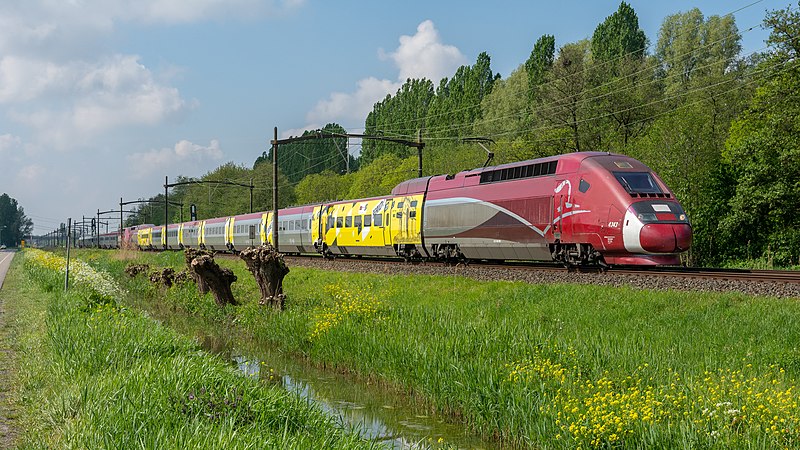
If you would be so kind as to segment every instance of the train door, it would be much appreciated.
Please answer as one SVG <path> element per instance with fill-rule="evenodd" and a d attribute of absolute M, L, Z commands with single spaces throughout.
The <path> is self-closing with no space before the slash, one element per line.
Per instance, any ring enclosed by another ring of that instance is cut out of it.
<path fill-rule="evenodd" d="M 265 243 L 273 244 L 272 234 L 272 230 L 273 226 L 272 221 L 273 214 L 274 213 L 270 212 L 262 215 L 264 234 L 263 238 Z"/>
<path fill-rule="evenodd" d="M 554 214 L 555 218 L 553 227 L 554 237 L 563 242 L 571 241 L 573 232 L 572 227 L 573 222 L 570 218 L 573 207 L 572 188 L 570 180 L 563 180 L 556 180 L 556 184 L 554 200 L 555 209 Z"/>
<path fill-rule="evenodd" d="M 184 228 L 184 224 L 182 223 L 178 225 L 177 236 L 180 248 L 183 248 L 184 244 L 183 233 Z"/>
<path fill-rule="evenodd" d="M 233 248 L 234 244 L 234 227 L 235 217 L 230 217 L 226 219 L 224 233 L 225 243 L 228 248 Z"/>
<path fill-rule="evenodd" d="M 311 232 L 311 240 L 316 251 L 319 252 L 323 252 L 324 250 L 325 222 L 323 218 L 323 205 L 313 207 L 310 230 Z"/>
<path fill-rule="evenodd" d="M 416 244 L 420 242 L 420 228 L 419 224 L 421 205 L 421 198 L 418 196 L 404 197 L 399 208 L 401 214 L 399 218 L 399 228 L 397 233 L 398 243 L 407 244 Z"/>
<path fill-rule="evenodd" d="M 392 206 L 395 200 L 391 199 L 386 199 L 382 209 L 379 211 L 382 216 L 383 231 L 384 239 L 384 243 L 387 247 L 391 247 L 394 242 L 394 237 L 392 231 Z"/>
<path fill-rule="evenodd" d="M 201 221 L 198 228 L 198 241 L 197 243 L 199 248 L 205 248 L 205 227 L 206 223 L 205 221 Z"/>
<path fill-rule="evenodd" d="M 262 245 L 268 242 L 267 239 L 267 223 L 268 213 L 263 213 L 260 220 L 258 230 L 259 228 L 259 232 L 260 244 Z"/>

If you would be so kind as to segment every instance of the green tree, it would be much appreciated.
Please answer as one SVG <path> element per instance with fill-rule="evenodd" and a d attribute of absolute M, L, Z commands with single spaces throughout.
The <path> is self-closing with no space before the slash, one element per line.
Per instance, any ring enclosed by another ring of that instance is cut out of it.
<path fill-rule="evenodd" d="M 21 240 L 30 235 L 33 229 L 33 222 L 25 215 L 24 210 L 18 203 L 16 199 L 12 198 L 4 192 L 0 197 L 0 231 L 0 244 L 8 246 L 17 246 Z"/>
<path fill-rule="evenodd" d="M 588 115 L 594 119 L 587 125 L 588 133 L 591 138 L 591 148 L 595 150 L 619 150 L 627 146 L 630 139 L 643 132 L 653 109 L 649 104 L 659 94 L 653 86 L 652 70 L 648 70 L 646 52 L 647 40 L 645 34 L 639 27 L 637 15 L 631 6 L 623 2 L 615 13 L 605 19 L 595 30 L 591 41 L 592 60 L 588 67 L 590 88 L 585 106 Z"/>
<path fill-rule="evenodd" d="M 470 66 L 465 65 L 458 68 L 452 78 L 442 80 L 439 85 L 430 107 L 427 123 L 427 132 L 432 136 L 442 138 L 450 137 L 458 138 L 472 135 L 474 123 L 481 118 L 481 102 L 483 98 L 491 93 L 495 82 L 500 77 L 492 72 L 490 56 L 485 52 L 481 52 L 478 56 L 474 65 Z"/>
<path fill-rule="evenodd" d="M 324 171 L 317 174 L 313 174 L 306 177 L 298 183 L 295 189 L 298 204 L 307 204 L 320 202 L 346 199 L 351 187 L 355 174 L 351 174 L 339 175 L 331 171 Z"/>
<path fill-rule="evenodd" d="M 297 182 L 306 176 L 328 170 L 340 173 L 357 170 L 357 161 L 348 151 L 348 139 L 344 137 L 332 137 L 328 138 L 313 139 L 281 145 L 278 152 L 278 168 L 286 175 L 290 182 Z M 337 134 L 347 134 L 346 130 L 338 124 L 331 123 L 324 126 L 320 131 Z M 272 153 L 271 149 L 262 153 L 255 161 L 253 167 L 265 163 L 272 164 Z M 301 136 L 303 137 L 316 135 L 318 130 L 305 130 Z"/>
<path fill-rule="evenodd" d="M 575 151 L 585 150 L 586 145 L 585 125 L 584 121 L 587 111 L 584 105 L 585 92 L 587 88 L 587 75 L 586 66 L 588 58 L 589 42 L 581 41 L 577 43 L 567 44 L 560 49 L 547 83 L 542 91 L 542 98 L 545 105 L 541 111 L 542 116 L 548 126 L 547 131 L 562 130 L 561 139 L 557 138 L 552 142 L 564 149 Z"/>
<path fill-rule="evenodd" d="M 741 50 L 741 37 L 732 15 L 721 17 L 712 15 L 707 21 L 697 7 L 687 12 L 675 14 L 666 17 L 661 25 L 656 46 L 656 56 L 659 66 L 658 72 L 663 80 L 668 94 L 680 92 L 702 83 L 710 77 L 718 77 L 729 73 L 736 69 L 737 59 Z"/>
<path fill-rule="evenodd" d="M 508 78 L 496 81 L 490 94 L 485 97 L 482 102 L 482 118 L 475 123 L 475 132 L 479 135 L 491 135 L 505 142 L 509 142 L 522 135 L 530 123 L 529 110 L 530 100 L 524 93 L 529 91 L 530 82 L 528 74 L 525 69 L 521 67 L 514 71 Z"/>
<path fill-rule="evenodd" d="M 772 28 L 769 41 L 777 47 L 775 54 L 761 66 L 771 73 L 757 89 L 747 109 L 732 125 L 725 156 L 735 171 L 736 186 L 735 193 L 729 204 L 730 210 L 722 222 L 722 227 L 729 239 L 730 253 L 733 257 L 750 257 L 768 256 L 780 265 L 800 263 L 800 156 L 800 84 L 800 65 L 797 61 L 800 29 L 800 14 L 788 9 L 770 12 L 764 23 Z"/>
<path fill-rule="evenodd" d="M 388 195 L 395 186 L 401 182 L 416 177 L 417 157 L 410 157 L 403 159 L 391 154 L 384 154 L 368 165 L 361 168 L 357 173 L 353 174 L 353 180 L 346 198 L 351 199 Z"/>
<path fill-rule="evenodd" d="M 617 58 L 628 56 L 635 59 L 643 58 L 647 45 L 647 39 L 643 30 L 639 28 L 638 17 L 632 7 L 623 1 L 616 12 L 609 16 L 595 29 L 591 42 L 591 54 L 598 61 L 607 62 Z"/>
<path fill-rule="evenodd" d="M 365 121 L 365 134 L 373 136 L 398 137 L 409 139 L 416 137 L 418 132 L 426 128 L 426 119 L 434 94 L 433 82 L 426 79 L 408 79 L 393 96 L 389 95 L 383 100 L 375 104 Z M 383 154 L 390 153 L 402 158 L 408 156 L 409 152 L 407 147 L 401 144 L 383 141 L 366 139 L 362 143 L 361 163 L 366 165 Z"/>
<path fill-rule="evenodd" d="M 528 86 L 528 98 L 531 103 L 537 101 L 537 87 L 542 84 L 545 80 L 546 73 L 551 69 L 554 62 L 555 52 L 555 37 L 551 35 L 543 35 L 536 41 L 529 57 L 524 64 L 525 72 L 527 76 Z"/>

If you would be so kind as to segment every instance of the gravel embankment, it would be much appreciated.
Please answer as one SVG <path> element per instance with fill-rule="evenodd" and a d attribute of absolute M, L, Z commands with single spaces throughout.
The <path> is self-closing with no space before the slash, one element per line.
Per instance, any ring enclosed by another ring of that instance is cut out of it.
<path fill-rule="evenodd" d="M 463 276 L 482 281 L 517 281 L 535 284 L 550 283 L 574 283 L 620 287 L 625 286 L 641 289 L 658 290 L 729 292 L 737 292 L 752 295 L 786 298 L 800 298 L 800 283 L 764 282 L 685 277 L 677 276 L 616 274 L 612 271 L 604 273 L 574 273 L 563 271 L 541 270 L 511 266 L 502 268 L 473 265 L 454 267 L 436 263 L 410 264 L 341 258 L 331 261 L 318 258 L 286 257 L 288 266 L 309 267 L 338 271 L 395 274 L 454 275 Z"/>

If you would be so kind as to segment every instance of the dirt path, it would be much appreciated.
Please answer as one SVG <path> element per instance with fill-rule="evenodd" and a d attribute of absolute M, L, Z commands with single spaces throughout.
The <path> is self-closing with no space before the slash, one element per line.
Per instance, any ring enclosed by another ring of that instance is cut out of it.
<path fill-rule="evenodd" d="M 11 326 L 8 322 L 8 317 L 6 313 L 6 298 L 7 292 L 2 289 L 3 281 L 14 253 L 10 252 L 0 252 L 0 449 L 13 448 L 16 436 L 14 425 L 16 412 L 10 401 L 9 394 L 12 385 L 10 367 L 13 367 L 15 356 L 12 346 L 12 339 Z"/>

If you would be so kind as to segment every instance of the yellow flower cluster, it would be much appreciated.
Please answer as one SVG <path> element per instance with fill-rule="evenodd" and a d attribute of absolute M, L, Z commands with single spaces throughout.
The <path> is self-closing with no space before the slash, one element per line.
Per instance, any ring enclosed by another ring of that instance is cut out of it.
<path fill-rule="evenodd" d="M 671 410 L 663 408 L 663 395 L 650 386 L 639 388 L 631 378 L 618 385 L 605 374 L 598 381 L 584 380 L 558 390 L 548 407 L 556 417 L 556 424 L 561 432 L 570 435 L 575 441 L 594 447 L 615 443 L 632 434 L 642 426 L 648 426 L 659 420 L 669 419 Z"/>
<path fill-rule="evenodd" d="M 77 259 L 70 260 L 70 278 L 75 285 L 82 285 L 92 289 L 105 298 L 112 299 L 118 296 L 122 291 L 115 281 L 111 279 L 108 275 L 97 271 L 87 264 Z M 26 260 L 42 269 L 54 272 L 64 273 L 66 269 L 66 260 L 62 257 L 49 252 L 31 248 L 25 250 Z"/>
<path fill-rule="evenodd" d="M 524 383 L 526 384 L 551 380 L 560 383 L 565 383 L 568 371 L 567 367 L 561 363 L 553 362 L 553 358 L 564 361 L 575 361 L 577 358 L 577 353 L 574 348 L 569 347 L 565 350 L 562 350 L 554 344 L 548 342 L 547 344 L 536 349 L 532 357 L 504 365 L 507 372 L 506 382 L 513 383 Z"/>
<path fill-rule="evenodd" d="M 755 434 L 770 436 L 776 446 L 791 447 L 800 441 L 800 399 L 794 386 L 788 384 L 784 370 L 776 365 L 770 366 L 766 374 L 755 375 L 750 364 L 743 370 L 721 369 L 684 380 L 678 373 L 670 370 L 667 383 L 654 383 L 652 378 L 644 374 L 649 371 L 647 363 L 638 367 L 631 376 L 621 380 L 613 380 L 607 371 L 597 380 L 586 379 L 574 365 L 570 371 L 546 358 L 534 358 L 505 366 L 510 370 L 507 381 L 517 383 L 540 383 L 546 380 L 558 381 L 560 387 L 550 396 L 542 411 L 554 418 L 559 440 L 569 440 L 572 446 L 601 447 L 612 445 L 628 437 L 639 440 L 635 435 L 646 432 L 652 426 L 676 429 L 695 430 L 713 441 L 734 442 Z"/>
<path fill-rule="evenodd" d="M 124 319 L 127 317 L 127 310 L 114 304 L 104 304 L 100 303 L 88 310 L 89 315 L 88 320 L 88 326 L 93 329 L 97 327 L 97 324 L 105 322 L 105 323 L 114 325 L 120 329 L 125 329 L 128 322 Z"/>
<path fill-rule="evenodd" d="M 376 316 L 381 305 L 376 296 L 368 290 L 357 288 L 346 288 L 338 284 L 325 286 L 324 291 L 333 298 L 334 304 L 330 307 L 323 309 L 315 315 L 313 327 L 309 337 L 313 340 L 326 333 L 347 318 L 352 318 L 368 319 Z"/>
<path fill-rule="evenodd" d="M 559 363 L 555 363 L 546 357 L 536 357 L 532 359 L 525 359 L 504 365 L 508 373 L 506 381 L 513 383 L 531 383 L 536 381 L 554 380 L 563 384 L 566 380 L 566 368 Z"/>
<path fill-rule="evenodd" d="M 784 369 L 773 364 L 766 375 L 759 376 L 740 370 L 721 369 L 715 372 L 706 371 L 688 406 L 694 413 L 694 424 L 709 430 L 709 434 L 715 436 L 738 432 L 748 428 L 753 428 L 773 437 L 778 445 L 787 445 L 791 442 L 796 444 L 800 438 L 800 401 L 795 386 L 787 384 Z"/>

